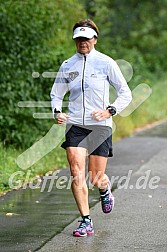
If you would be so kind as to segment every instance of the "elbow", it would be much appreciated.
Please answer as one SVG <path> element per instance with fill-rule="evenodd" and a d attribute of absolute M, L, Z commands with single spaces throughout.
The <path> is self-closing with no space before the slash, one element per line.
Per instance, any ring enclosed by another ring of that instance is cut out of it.
<path fill-rule="evenodd" d="M 132 100 L 132 93 L 130 89 L 126 92 L 126 99 L 128 104 L 130 104 L 130 103 Z"/>
<path fill-rule="evenodd" d="M 56 95 L 52 92 L 51 91 L 50 96 L 51 100 L 53 100 L 55 96 Z"/>

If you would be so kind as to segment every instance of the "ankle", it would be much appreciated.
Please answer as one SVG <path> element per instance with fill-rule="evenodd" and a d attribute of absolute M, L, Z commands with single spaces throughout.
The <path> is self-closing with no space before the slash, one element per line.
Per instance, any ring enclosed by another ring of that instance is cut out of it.
<path fill-rule="evenodd" d="M 82 216 L 82 218 L 83 222 L 90 221 L 91 221 L 90 215 L 86 215 Z"/>
<path fill-rule="evenodd" d="M 108 189 L 106 187 L 105 191 L 104 189 L 99 189 L 100 195 L 105 195 L 107 193 Z"/>

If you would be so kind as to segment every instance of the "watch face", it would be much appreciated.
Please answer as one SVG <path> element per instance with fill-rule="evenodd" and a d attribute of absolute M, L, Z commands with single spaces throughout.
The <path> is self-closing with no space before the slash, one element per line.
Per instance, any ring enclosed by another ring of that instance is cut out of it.
<path fill-rule="evenodd" d="M 115 115 L 116 113 L 116 108 L 111 106 L 109 106 L 108 109 L 111 115 Z"/>
<path fill-rule="evenodd" d="M 110 112 L 113 116 L 113 113 L 116 112 L 112 109 L 110 109 Z"/>

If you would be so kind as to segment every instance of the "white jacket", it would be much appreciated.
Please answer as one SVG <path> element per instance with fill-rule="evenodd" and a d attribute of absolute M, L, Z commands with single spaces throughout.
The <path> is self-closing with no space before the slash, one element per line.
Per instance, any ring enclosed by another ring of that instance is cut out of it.
<path fill-rule="evenodd" d="M 69 116 L 67 123 L 70 123 L 80 125 L 103 125 L 112 127 L 112 117 L 101 121 L 99 121 L 92 119 L 91 114 L 94 111 L 100 109 L 105 110 L 107 106 L 113 105 L 116 109 L 119 114 L 124 108 L 128 106 L 132 99 L 131 92 L 118 66 L 115 61 L 111 58 L 93 49 L 89 54 L 85 55 L 77 53 L 66 61 L 64 61 L 60 68 L 51 91 L 51 100 L 52 110 L 54 111 L 55 107 L 58 111 L 62 111 L 62 102 L 65 94 L 69 91 L 69 102 L 68 106 Z M 110 84 L 114 86 L 117 92 L 117 97 L 115 101 L 111 104 L 110 104 L 109 99 L 109 88 Z"/>

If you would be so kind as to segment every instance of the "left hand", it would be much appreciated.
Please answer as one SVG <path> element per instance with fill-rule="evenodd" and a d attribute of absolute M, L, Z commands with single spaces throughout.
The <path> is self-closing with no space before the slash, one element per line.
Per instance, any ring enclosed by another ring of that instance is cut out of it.
<path fill-rule="evenodd" d="M 110 117 L 111 117 L 111 115 L 108 110 L 108 109 L 104 110 L 97 110 L 91 113 L 92 119 L 99 121 L 104 120 Z"/>

